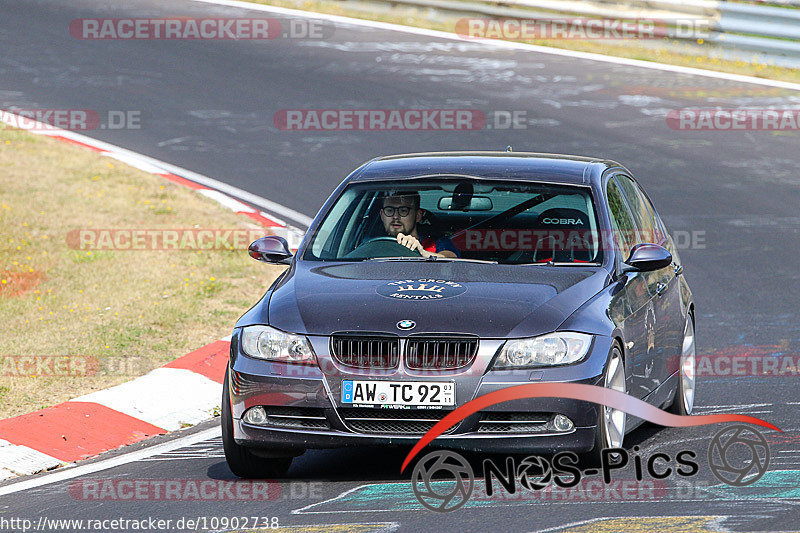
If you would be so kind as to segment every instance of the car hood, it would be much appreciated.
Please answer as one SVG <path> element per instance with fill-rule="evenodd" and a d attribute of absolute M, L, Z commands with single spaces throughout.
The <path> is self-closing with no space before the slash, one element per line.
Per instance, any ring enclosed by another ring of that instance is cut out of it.
<path fill-rule="evenodd" d="M 336 332 L 383 332 L 401 335 L 427 333 L 458 333 L 476 335 L 486 338 L 523 337 L 554 331 L 563 321 L 607 284 L 608 273 L 600 267 L 566 267 L 497 265 L 454 261 L 431 262 L 413 261 L 372 261 L 342 264 L 297 261 L 264 299 L 239 320 L 238 326 L 256 323 L 267 323 L 281 330 L 310 335 L 329 335 Z M 400 330 L 398 321 L 411 320 L 417 325 L 409 330 Z"/>

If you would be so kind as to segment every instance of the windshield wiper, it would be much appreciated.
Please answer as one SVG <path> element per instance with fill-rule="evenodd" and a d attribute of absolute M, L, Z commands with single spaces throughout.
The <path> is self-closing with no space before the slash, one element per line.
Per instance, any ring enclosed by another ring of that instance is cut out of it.
<path fill-rule="evenodd" d="M 443 257 L 431 256 L 427 258 L 419 257 L 408 257 L 402 256 L 400 257 L 377 257 L 365 259 L 364 261 L 402 261 L 425 262 L 465 262 L 489 264 L 497 264 L 497 261 L 482 260 L 476 259 Z"/>
<path fill-rule="evenodd" d="M 601 266 L 601 263 L 593 262 L 557 262 L 547 261 L 545 262 L 523 263 L 517 263 L 517 265 L 522 266 Z"/>
<path fill-rule="evenodd" d="M 363 259 L 362 261 L 427 261 L 431 260 L 421 257 L 414 257 L 399 256 L 395 257 L 375 257 Z"/>
<path fill-rule="evenodd" d="M 498 264 L 498 261 L 486 260 L 475 259 L 469 258 L 452 258 L 448 257 L 442 258 L 437 256 L 434 261 L 462 262 L 478 263 L 487 264 Z"/>

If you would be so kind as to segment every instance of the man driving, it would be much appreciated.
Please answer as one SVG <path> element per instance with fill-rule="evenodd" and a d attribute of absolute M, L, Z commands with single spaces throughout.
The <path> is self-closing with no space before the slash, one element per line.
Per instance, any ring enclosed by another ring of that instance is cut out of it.
<path fill-rule="evenodd" d="M 440 257 L 460 257 L 459 251 L 447 237 L 440 237 L 436 239 L 430 238 L 420 238 L 416 228 L 423 216 L 424 210 L 420 209 L 420 198 L 419 193 L 412 191 L 396 191 L 388 194 L 383 200 L 381 211 L 381 219 L 388 236 L 397 237 L 397 242 L 411 250 L 415 250 L 426 258 L 433 256 Z"/>

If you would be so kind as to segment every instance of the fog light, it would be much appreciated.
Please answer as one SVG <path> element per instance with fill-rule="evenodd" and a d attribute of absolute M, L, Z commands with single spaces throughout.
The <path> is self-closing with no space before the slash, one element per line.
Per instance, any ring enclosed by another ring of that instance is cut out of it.
<path fill-rule="evenodd" d="M 256 406 L 247 410 L 244 415 L 244 422 L 248 424 L 257 425 L 264 425 L 267 420 L 267 415 L 264 408 L 261 406 Z"/>
<path fill-rule="evenodd" d="M 561 431 L 568 431 L 572 430 L 574 426 L 572 421 L 567 417 L 558 413 L 553 419 L 553 423 L 556 430 Z"/>

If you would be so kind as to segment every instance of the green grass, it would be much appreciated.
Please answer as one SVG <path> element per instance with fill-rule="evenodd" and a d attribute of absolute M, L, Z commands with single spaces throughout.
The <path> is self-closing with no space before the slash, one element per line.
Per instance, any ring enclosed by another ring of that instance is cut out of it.
<path fill-rule="evenodd" d="M 236 319 L 254 303 L 283 267 L 268 266 L 250 259 L 245 250 L 163 251 L 80 250 L 66 239 L 71 229 L 177 229 L 181 228 L 226 229 L 257 229 L 255 224 L 191 190 L 77 147 L 0 125 L 0 283 L 0 357 L 18 361 L 22 356 L 68 356 L 99 361 L 99 371 L 76 376 L 48 375 L 38 376 L 0 375 L 0 418 L 16 415 L 128 380 L 229 334 Z"/>

